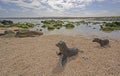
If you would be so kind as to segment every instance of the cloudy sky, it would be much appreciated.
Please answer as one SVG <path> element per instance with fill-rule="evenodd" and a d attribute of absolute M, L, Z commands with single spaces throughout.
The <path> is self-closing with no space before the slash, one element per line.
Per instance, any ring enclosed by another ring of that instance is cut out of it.
<path fill-rule="evenodd" d="M 69 17 L 75 16 L 80 17 L 97 16 L 120 16 L 120 0 L 0 0 L 0 17 L 39 17 L 58 16 L 56 17 L 61 16 L 59 17 L 67 16 L 71 16 Z"/>

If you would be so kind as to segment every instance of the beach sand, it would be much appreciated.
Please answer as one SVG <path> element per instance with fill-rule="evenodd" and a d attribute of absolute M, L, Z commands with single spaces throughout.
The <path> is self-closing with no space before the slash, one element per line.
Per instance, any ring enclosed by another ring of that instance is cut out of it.
<path fill-rule="evenodd" d="M 94 43 L 92 41 L 93 37 L 75 36 L 55 35 L 43 35 L 39 37 L 35 37 L 17 38 L 0 38 L 0 76 L 120 76 L 120 41 L 110 39 L 110 45 L 111 47 L 104 48 L 100 48 L 99 45 L 100 44 Z M 70 60 L 69 58 L 67 64 L 63 67 L 59 64 L 60 57 L 55 53 L 60 51 L 59 50 L 57 46 L 55 44 L 62 40 L 66 42 L 66 43 L 68 46 L 69 47 L 75 47 L 79 48 L 79 50 L 83 51 L 83 53 L 79 52 L 77 57 L 74 58 Z"/>

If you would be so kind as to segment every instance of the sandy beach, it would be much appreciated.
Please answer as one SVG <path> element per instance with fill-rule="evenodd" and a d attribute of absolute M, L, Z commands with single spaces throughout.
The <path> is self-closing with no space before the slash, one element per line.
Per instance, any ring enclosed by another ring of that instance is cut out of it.
<path fill-rule="evenodd" d="M 90 38 L 86 38 L 82 36 L 75 36 L 55 35 L 43 35 L 38 37 L 17 38 L 0 38 L 0 76 L 120 76 L 120 41 L 114 40 L 110 40 L 110 46 L 112 47 L 105 48 L 101 48 L 100 49 L 99 44 L 91 42 L 93 38 L 89 37 Z M 61 40 L 67 42 L 65 43 L 69 46 L 67 47 L 76 47 L 80 49 L 84 53 L 79 52 L 78 56 L 68 61 L 65 67 L 60 66 L 59 59 L 60 61 L 60 57 L 56 55 L 56 52 L 59 52 L 59 48 L 54 45 L 57 43 Z"/>
<path fill-rule="evenodd" d="M 120 76 L 120 0 L 0 0 L 0 76 Z"/>

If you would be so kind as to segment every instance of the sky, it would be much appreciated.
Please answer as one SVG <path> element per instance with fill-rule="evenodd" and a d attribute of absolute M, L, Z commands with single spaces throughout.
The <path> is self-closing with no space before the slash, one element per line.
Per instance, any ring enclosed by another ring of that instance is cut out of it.
<path fill-rule="evenodd" d="M 120 0 L 0 0 L 0 17 L 88 17 L 105 16 L 120 16 Z"/>

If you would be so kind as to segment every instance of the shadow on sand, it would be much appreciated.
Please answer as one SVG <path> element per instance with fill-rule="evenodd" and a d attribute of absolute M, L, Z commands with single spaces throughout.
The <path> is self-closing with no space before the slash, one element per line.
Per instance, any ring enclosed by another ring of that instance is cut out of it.
<path fill-rule="evenodd" d="M 67 63 L 69 63 L 71 61 L 76 59 L 78 55 L 75 56 L 69 57 L 68 57 L 66 61 L 65 61 L 63 66 L 62 63 L 63 56 L 60 56 L 59 60 L 56 66 L 52 71 L 53 76 L 54 75 L 58 75 L 64 71 Z"/>
<path fill-rule="evenodd" d="M 99 46 L 94 46 L 94 48 L 102 49 L 107 48 L 111 48 L 111 45 L 107 45 L 103 47 Z"/>

